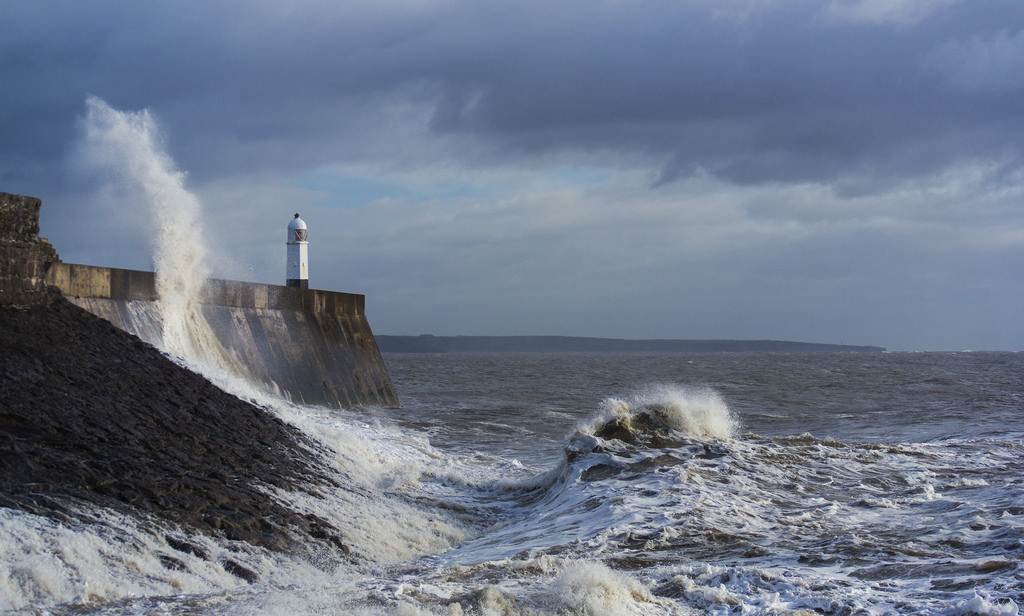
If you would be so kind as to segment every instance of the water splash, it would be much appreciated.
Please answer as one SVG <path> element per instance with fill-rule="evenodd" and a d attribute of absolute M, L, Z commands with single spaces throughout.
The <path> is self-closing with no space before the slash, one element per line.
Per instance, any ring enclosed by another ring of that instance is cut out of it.
<path fill-rule="evenodd" d="M 98 97 L 89 97 L 86 102 L 85 135 L 84 147 L 94 165 L 119 170 L 125 182 L 141 189 L 148 200 L 157 225 L 153 245 L 153 261 L 162 327 L 162 350 L 205 368 L 246 377 L 246 369 L 223 348 L 201 312 L 200 293 L 210 272 L 205 263 L 206 255 L 201 220 L 201 202 L 185 187 L 186 173 L 179 171 L 160 143 L 157 123 L 148 110 L 125 112 L 114 109 Z"/>
<path fill-rule="evenodd" d="M 720 439 L 731 438 L 737 427 L 737 422 L 725 401 L 718 392 L 708 388 L 690 388 L 673 385 L 664 385 L 655 387 L 637 397 L 633 402 L 634 406 L 647 407 L 663 415 L 671 427 L 695 436 Z"/>
<path fill-rule="evenodd" d="M 737 427 L 737 423 L 727 404 L 716 391 L 704 388 L 693 389 L 672 384 L 652 387 L 628 400 L 613 398 L 605 400 L 602 405 L 602 412 L 597 424 L 604 432 L 613 427 L 626 433 L 672 430 L 697 438 L 716 439 L 726 439 L 732 437 Z"/>

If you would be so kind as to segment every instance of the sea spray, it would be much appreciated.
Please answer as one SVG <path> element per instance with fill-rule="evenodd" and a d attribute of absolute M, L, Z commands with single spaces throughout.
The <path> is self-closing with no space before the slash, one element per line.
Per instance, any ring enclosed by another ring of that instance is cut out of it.
<path fill-rule="evenodd" d="M 662 385 L 651 388 L 635 398 L 633 406 L 650 408 L 664 417 L 672 428 L 700 438 L 724 439 L 732 437 L 737 427 L 737 423 L 727 404 L 718 392 L 708 388 L 694 388 L 675 385 Z"/>
<path fill-rule="evenodd" d="M 737 427 L 737 423 L 727 404 L 716 391 L 705 388 L 694 388 L 675 385 L 659 385 L 650 387 L 629 399 L 609 398 L 603 401 L 601 411 L 592 426 L 584 431 L 605 437 L 617 435 L 631 441 L 642 433 L 664 431 L 674 431 L 699 439 L 726 439 L 732 437 Z"/>
<path fill-rule="evenodd" d="M 140 187 L 149 202 L 157 225 L 153 244 L 153 261 L 162 326 L 162 350 L 216 371 L 247 377 L 245 368 L 225 350 L 211 329 L 201 311 L 200 294 L 209 272 L 205 262 L 206 252 L 201 221 L 201 202 L 185 186 L 186 174 L 176 169 L 173 161 L 160 145 L 158 125 L 149 111 L 127 112 L 115 110 L 98 97 L 88 97 L 85 124 L 85 149 L 94 165 L 120 170 L 122 181 Z"/>
<path fill-rule="evenodd" d="M 602 563 L 594 561 L 580 561 L 569 566 L 558 575 L 554 582 L 554 588 L 559 601 L 563 603 L 572 613 L 618 615 L 642 613 L 659 602 L 647 589 L 626 574 L 614 571 Z"/>

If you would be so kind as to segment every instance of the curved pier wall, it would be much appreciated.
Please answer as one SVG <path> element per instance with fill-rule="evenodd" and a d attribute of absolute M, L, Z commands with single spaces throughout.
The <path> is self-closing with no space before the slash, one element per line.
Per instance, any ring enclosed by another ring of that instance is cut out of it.
<path fill-rule="evenodd" d="M 210 279 L 204 286 L 201 299 L 203 313 L 221 344 L 255 379 L 276 385 L 294 401 L 343 408 L 359 405 L 400 406 L 364 311 L 365 299 L 363 295 L 253 283 Z M 57 261 L 47 270 L 47 282 L 57 287 L 73 303 L 156 346 L 162 342 L 162 321 L 156 303 L 155 275 L 151 272 L 61 263 Z"/>

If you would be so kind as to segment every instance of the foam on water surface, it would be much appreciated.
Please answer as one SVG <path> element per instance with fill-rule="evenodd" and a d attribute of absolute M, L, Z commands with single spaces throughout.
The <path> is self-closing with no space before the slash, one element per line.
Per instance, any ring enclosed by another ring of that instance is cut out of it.
<path fill-rule="evenodd" d="M 1010 462 L 1020 451 L 1013 443 L 858 445 L 811 437 L 771 438 L 748 434 L 709 441 L 678 435 L 664 446 L 652 447 L 580 433 L 566 441 L 566 462 L 540 478 L 524 473 L 519 481 L 504 477 L 503 465 L 437 451 L 421 436 L 372 420 L 372 409 L 339 413 L 279 401 L 268 407 L 323 443 L 340 488 L 315 497 L 277 494 L 297 510 L 315 512 L 343 528 L 363 561 L 356 567 L 324 567 L 258 551 L 240 553 L 207 539 L 181 536 L 218 556 L 201 560 L 171 549 L 152 531 L 120 524 L 121 531 L 43 528 L 35 518 L 17 512 L 4 519 L 17 541 L 7 551 L 34 554 L 29 560 L 13 558 L 7 584 L 19 583 L 20 604 L 52 605 L 85 601 L 105 613 L 146 613 L 159 601 L 164 612 L 229 614 L 346 612 L 360 614 L 523 614 L 848 613 L 1014 614 L 1014 576 L 1021 575 L 1007 546 L 1021 541 L 1022 517 L 1013 497 L 983 478 L 987 467 Z M 217 562 L 227 556 L 259 574 L 259 582 L 249 586 Z M 184 569 L 168 567 L 167 553 L 183 563 Z M 968 453 L 985 453 L 980 466 Z M 57 551 L 59 544 L 90 546 Z"/>

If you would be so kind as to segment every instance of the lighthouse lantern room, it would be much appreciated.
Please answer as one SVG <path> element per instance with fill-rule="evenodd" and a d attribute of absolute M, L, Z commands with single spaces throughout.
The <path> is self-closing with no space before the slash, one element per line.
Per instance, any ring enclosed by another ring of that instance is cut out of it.
<path fill-rule="evenodd" d="M 287 287 L 308 288 L 308 253 L 307 226 L 297 212 L 288 225 L 287 258 Z"/>

